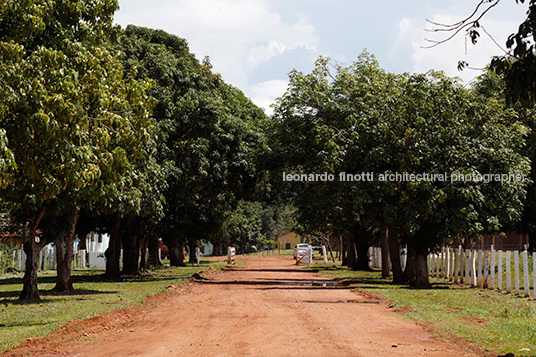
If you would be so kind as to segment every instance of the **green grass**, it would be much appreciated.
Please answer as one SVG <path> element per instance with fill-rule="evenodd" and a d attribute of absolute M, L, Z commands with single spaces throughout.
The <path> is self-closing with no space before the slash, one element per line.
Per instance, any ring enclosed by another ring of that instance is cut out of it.
<path fill-rule="evenodd" d="M 330 264 L 322 274 L 357 285 L 359 290 L 375 293 L 382 298 L 391 302 L 393 308 L 401 314 L 431 328 L 434 333 L 441 337 L 450 337 L 455 336 L 473 342 L 484 349 L 506 353 L 510 352 L 518 356 L 536 356 L 536 301 L 501 292 L 480 289 L 448 283 L 440 279 L 431 279 L 434 288 L 427 290 L 420 290 L 410 289 L 405 286 L 392 284 L 389 280 L 381 279 L 381 272 L 356 272 Z M 323 264 L 313 264 L 312 269 L 325 269 Z"/>
<path fill-rule="evenodd" d="M 55 294 L 50 291 L 55 286 L 55 271 L 39 272 L 39 287 L 41 294 L 41 300 L 33 302 L 24 302 L 17 299 L 22 289 L 22 273 L 0 276 L 0 353 L 9 349 L 29 338 L 44 335 L 60 328 L 70 321 L 87 319 L 111 311 L 142 304 L 147 297 L 162 292 L 166 292 L 165 286 L 180 284 L 194 274 L 206 270 L 211 264 L 219 268 L 225 267 L 224 263 L 206 262 L 202 261 L 200 266 L 192 266 L 176 268 L 167 268 L 151 271 L 145 275 L 125 278 L 118 280 L 104 280 L 102 270 L 79 270 L 73 271 L 73 281 L 76 292 L 72 295 L 63 295 Z"/>

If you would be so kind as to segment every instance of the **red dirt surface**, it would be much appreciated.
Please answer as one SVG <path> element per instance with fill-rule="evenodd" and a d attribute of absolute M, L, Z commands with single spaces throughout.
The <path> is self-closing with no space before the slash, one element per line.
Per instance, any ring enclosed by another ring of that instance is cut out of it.
<path fill-rule="evenodd" d="M 482 356 L 487 354 L 466 343 L 442 341 L 434 337 L 422 326 L 395 314 L 387 303 L 352 291 L 349 287 L 334 285 L 332 281 L 295 265 L 293 259 L 288 257 L 245 257 L 245 263 L 222 272 L 212 272 L 204 275 L 208 280 L 199 279 L 181 287 L 168 287 L 171 293 L 157 295 L 148 299 L 143 309 L 136 308 L 120 310 L 87 320 L 74 322 L 63 329 L 41 338 L 31 340 L 2 355 L 7 356 L 268 356 Z"/>

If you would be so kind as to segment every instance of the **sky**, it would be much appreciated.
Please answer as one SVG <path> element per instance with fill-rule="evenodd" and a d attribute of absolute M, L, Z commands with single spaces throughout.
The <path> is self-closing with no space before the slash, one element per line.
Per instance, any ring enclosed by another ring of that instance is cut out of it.
<path fill-rule="evenodd" d="M 191 51 L 200 61 L 206 56 L 210 57 L 214 72 L 220 73 L 224 81 L 240 89 L 269 115 L 273 111 L 270 107 L 276 98 L 282 96 L 287 88 L 289 72 L 294 69 L 308 73 L 313 69 L 315 60 L 321 55 L 330 57 L 341 65 L 349 65 L 365 50 L 376 56 L 382 68 L 393 73 L 413 72 L 422 73 L 431 69 L 444 71 L 447 75 L 460 77 L 465 83 L 469 83 L 482 72 L 474 70 L 457 71 L 458 60 L 467 61 L 471 67 L 483 68 L 493 56 L 505 53 L 482 30 L 478 45 L 473 46 L 463 33 L 443 44 L 432 48 L 424 48 L 430 44 L 426 39 L 441 40 L 446 37 L 445 33 L 429 32 L 435 27 L 426 20 L 442 23 L 454 23 L 470 15 L 480 0 L 385 0 L 381 1 L 341 0 L 120 0 L 120 9 L 115 16 L 115 22 L 124 27 L 130 24 L 164 30 L 187 40 Z M 519 5 L 513 0 L 502 0 L 484 18 L 480 23 L 499 45 L 504 47 L 507 36 L 513 33 L 525 17 L 527 5 Z"/>

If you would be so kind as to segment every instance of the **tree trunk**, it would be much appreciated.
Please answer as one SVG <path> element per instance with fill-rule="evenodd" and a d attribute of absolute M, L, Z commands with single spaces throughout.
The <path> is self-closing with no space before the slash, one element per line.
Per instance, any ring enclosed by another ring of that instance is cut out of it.
<path fill-rule="evenodd" d="M 109 247 L 105 250 L 106 263 L 106 267 L 105 276 L 109 278 L 116 278 L 120 276 L 120 260 L 121 240 L 122 236 L 121 229 L 121 217 L 117 216 L 110 232 L 110 238 Z"/>
<path fill-rule="evenodd" d="M 388 240 L 389 249 L 393 275 L 393 283 L 400 283 L 404 282 L 404 278 L 403 273 L 401 266 L 400 253 L 400 247 L 398 235 L 391 230 Z"/>
<path fill-rule="evenodd" d="M 184 262 L 183 247 L 178 238 L 174 238 L 169 241 L 168 250 L 169 248 L 170 265 L 175 267 L 184 266 Z"/>
<path fill-rule="evenodd" d="M 414 250 L 409 244 L 407 247 L 407 251 L 406 266 L 403 275 L 403 282 L 408 283 L 410 283 L 415 280 L 415 273 L 414 254 Z"/>
<path fill-rule="evenodd" d="M 334 256 L 332 247 L 331 242 L 331 237 L 327 238 L 326 237 L 326 241 L 327 247 L 331 256 L 332 262 L 334 263 L 336 262 L 336 258 Z"/>
<path fill-rule="evenodd" d="M 381 230 L 380 237 L 381 256 L 382 262 L 382 278 L 386 279 L 390 277 L 391 263 L 389 255 L 390 250 L 389 237 L 389 229 L 385 228 Z"/>
<path fill-rule="evenodd" d="M 56 258 L 57 256 L 57 271 L 56 286 L 52 289 L 57 292 L 68 293 L 72 294 L 74 291 L 71 275 L 72 261 L 74 253 L 75 230 L 79 215 L 78 210 L 73 216 L 73 220 L 72 227 L 67 234 L 64 241 L 65 243 L 65 252 L 63 249 L 63 243 L 59 241 L 56 247 L 57 251 Z"/>
<path fill-rule="evenodd" d="M 535 252 L 536 250 L 536 234 L 532 233 L 528 233 L 529 253 L 530 252 Z"/>
<path fill-rule="evenodd" d="M 189 248 L 189 263 L 193 265 L 196 263 L 195 249 L 196 247 L 196 240 L 194 239 L 190 239 L 188 240 Z"/>
<path fill-rule="evenodd" d="M 415 274 L 415 278 L 410 284 L 411 287 L 419 289 L 428 289 L 432 287 L 429 281 L 429 274 L 427 262 L 427 252 L 422 250 L 415 250 L 413 260 L 414 260 Z"/>
<path fill-rule="evenodd" d="M 19 298 L 21 300 L 40 300 L 40 296 L 38 288 L 37 272 L 38 270 L 38 256 L 40 251 L 46 244 L 46 240 L 43 239 L 36 243 L 36 232 L 41 220 L 45 214 L 45 210 L 43 209 L 36 218 L 31 228 L 30 235 L 27 241 L 24 242 L 23 247 L 26 257 L 25 273 L 23 279 L 23 289 Z"/>
<path fill-rule="evenodd" d="M 364 229 L 360 229 L 356 231 L 354 238 L 354 243 L 356 247 L 357 254 L 356 263 L 352 268 L 355 270 L 364 271 L 372 271 L 369 265 L 369 260 L 368 251 L 370 246 L 371 236 L 372 235 L 370 231 Z"/>
<path fill-rule="evenodd" d="M 140 257 L 139 270 L 144 272 L 147 271 L 147 256 L 148 242 L 149 236 L 148 238 L 148 233 L 144 233 L 146 234 L 143 234 L 142 238 L 138 240 L 138 244 L 140 253 Z"/>
<path fill-rule="evenodd" d="M 152 236 L 148 237 L 147 244 L 149 253 L 148 256 L 148 265 L 149 267 L 158 268 L 162 267 L 163 265 L 159 258 L 158 252 L 158 248 L 159 242 L 157 238 L 151 235 Z"/>
<path fill-rule="evenodd" d="M 127 229 L 122 238 L 123 256 L 123 268 L 122 273 L 128 275 L 133 275 L 138 274 L 139 250 L 138 240 L 136 232 L 132 229 Z"/>
<path fill-rule="evenodd" d="M 347 236 L 348 234 L 347 232 L 343 238 L 341 235 L 341 265 L 344 266 L 349 266 L 348 261 L 348 253 L 347 255 L 348 249 L 348 240 Z"/>
<path fill-rule="evenodd" d="M 369 259 L 368 255 L 369 245 L 360 240 L 357 245 L 356 247 L 357 251 L 357 255 L 356 264 L 354 268 L 355 270 L 364 271 L 370 271 L 372 270 L 369 265 Z"/>
<path fill-rule="evenodd" d="M 347 237 L 346 247 L 347 253 L 347 266 L 350 268 L 355 269 L 357 266 L 357 255 L 356 246 L 353 238 L 353 234 L 349 234 Z"/>
<path fill-rule="evenodd" d="M 23 279 L 23 290 L 19 298 L 21 300 L 40 300 L 40 296 L 38 288 L 37 272 L 38 270 L 38 257 L 39 253 L 46 244 L 36 243 L 35 240 L 35 235 L 32 239 L 23 244 L 23 248 L 26 255 L 26 262 L 25 273 Z"/>

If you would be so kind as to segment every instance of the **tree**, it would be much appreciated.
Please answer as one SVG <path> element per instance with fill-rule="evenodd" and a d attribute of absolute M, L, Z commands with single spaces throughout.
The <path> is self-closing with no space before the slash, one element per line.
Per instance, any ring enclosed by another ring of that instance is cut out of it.
<path fill-rule="evenodd" d="M 261 153 L 265 145 L 258 124 L 264 117 L 264 113 L 237 89 L 222 82 L 219 75 L 212 73 L 209 59 L 200 64 L 189 51 L 186 41 L 163 31 L 132 26 L 128 26 L 122 39 L 122 48 L 126 55 L 124 61 L 125 67 L 133 72 L 138 79 L 150 78 L 155 84 L 149 93 L 157 100 L 153 116 L 159 128 L 159 150 L 157 156 L 166 171 L 167 187 L 165 194 L 164 218 L 159 227 L 159 232 L 170 249 L 172 265 L 182 264 L 182 244 L 189 243 L 192 255 L 197 240 L 213 236 L 220 229 L 226 214 L 238 201 L 254 191 L 257 182 L 259 161 L 256 156 Z"/>
<path fill-rule="evenodd" d="M 366 196 L 353 187 L 363 187 L 366 183 L 350 182 L 340 178 L 339 174 L 358 174 L 367 172 L 363 158 L 367 148 L 362 141 L 375 138 L 365 132 L 367 113 L 374 111 L 381 113 L 380 105 L 389 106 L 383 96 L 391 88 L 389 76 L 381 69 L 373 56 L 364 51 L 352 66 L 345 68 L 339 65 L 332 66 L 328 58 L 319 58 L 312 73 L 307 75 L 297 71 L 291 72 L 289 90 L 276 104 L 271 141 L 276 163 L 280 163 L 277 176 L 281 177 L 280 171 L 295 174 L 332 174 L 331 180 L 326 176 L 306 182 L 291 182 L 291 192 L 295 192 L 294 203 L 298 209 L 298 221 L 309 231 L 333 231 L 345 235 L 348 255 L 344 262 L 355 269 L 368 269 L 368 247 L 377 239 L 378 231 L 372 218 L 377 210 L 367 210 L 362 205 L 367 199 L 374 200 L 371 192 Z"/>
<path fill-rule="evenodd" d="M 144 144 L 138 133 L 143 133 L 148 117 L 143 99 L 143 86 L 133 82 L 126 84 L 122 81 L 122 67 L 107 46 L 107 40 L 115 35 L 112 25 L 113 15 L 118 6 L 117 1 L 57 1 L 43 2 L 29 1 L 7 1 L 0 11 L 0 37 L 1 55 L 0 74 L 4 98 L 0 125 L 6 134 L 16 165 L 11 184 L 1 193 L 7 200 L 18 203 L 18 216 L 23 225 L 24 247 L 27 257 L 24 287 L 20 299 L 38 299 L 37 280 L 37 254 L 46 243 L 46 237 L 37 237 L 37 230 L 46 215 L 51 219 L 66 214 L 74 219 L 78 214 L 79 197 L 88 198 L 104 185 L 115 186 L 124 172 L 117 168 L 128 169 L 129 148 Z M 103 177 L 113 177 L 112 181 L 100 182 Z M 111 192 L 99 191 L 105 195 Z M 67 254 L 66 259 L 73 258 Z"/>
<path fill-rule="evenodd" d="M 351 67 L 334 66 L 336 74 L 330 73 L 329 62 L 321 58 L 312 74 L 292 73 L 289 89 L 279 101 L 275 111 L 274 151 L 288 154 L 287 166 L 301 173 L 317 173 L 325 171 L 336 175 L 333 179 L 296 183 L 295 205 L 304 212 L 311 208 L 310 221 L 320 226 L 327 222 L 342 227 L 347 236 L 348 260 L 352 260 L 354 254 L 366 256 L 366 250 L 380 228 L 392 228 L 412 250 L 415 270 L 413 287 L 429 287 L 426 256 L 447 237 L 458 234 L 471 235 L 499 231 L 520 217 L 527 181 L 496 182 L 484 183 L 477 179 L 453 181 L 451 174 L 473 175 L 513 173 L 528 174 L 528 162 L 518 151 L 527 132 L 525 126 L 509 122 L 512 113 L 496 102 L 480 96 L 474 91 L 463 88 L 457 81 L 438 72 L 410 75 L 394 75 L 383 72 L 372 56 L 365 53 Z M 359 174 L 354 180 L 341 179 L 340 173 Z M 429 175 L 442 175 L 443 179 L 422 176 Z M 357 243 L 358 252 L 353 249 L 352 242 Z"/>

